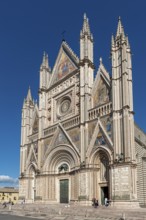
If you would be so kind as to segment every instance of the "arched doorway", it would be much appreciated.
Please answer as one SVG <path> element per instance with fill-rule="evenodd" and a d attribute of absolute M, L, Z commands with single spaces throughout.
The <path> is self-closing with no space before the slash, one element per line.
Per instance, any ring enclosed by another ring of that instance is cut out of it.
<path fill-rule="evenodd" d="M 76 187 L 74 183 L 76 180 L 76 173 L 72 173 L 72 170 L 76 168 L 74 167 L 79 167 L 79 158 L 78 154 L 72 146 L 63 144 L 64 145 L 59 145 L 55 147 L 49 152 L 48 157 L 47 157 L 43 167 L 44 172 L 52 174 L 47 177 L 46 175 L 46 188 L 45 199 L 49 201 L 50 200 L 59 203 L 67 203 L 78 198 L 78 186 L 76 190 Z"/>
<path fill-rule="evenodd" d="M 104 205 L 104 202 L 105 198 L 111 199 L 110 198 L 110 178 L 109 161 L 110 161 L 108 152 L 105 151 L 107 150 L 102 149 L 98 149 L 94 154 L 92 158 L 94 160 L 90 161 L 93 163 L 93 169 L 92 173 L 93 179 L 93 189 L 91 192 L 92 196 L 97 198 L 99 202 L 99 204 Z"/>
<path fill-rule="evenodd" d="M 28 182 L 29 180 L 28 189 L 29 193 L 28 194 L 28 199 L 32 202 L 34 202 L 36 195 L 36 179 L 35 175 L 36 177 L 35 168 L 33 166 L 32 164 L 29 170 L 29 178 Z"/>
<path fill-rule="evenodd" d="M 109 161 L 107 155 L 104 153 L 100 152 L 99 156 L 100 168 L 100 188 L 101 200 L 101 204 L 104 205 L 105 198 L 109 198 Z"/>

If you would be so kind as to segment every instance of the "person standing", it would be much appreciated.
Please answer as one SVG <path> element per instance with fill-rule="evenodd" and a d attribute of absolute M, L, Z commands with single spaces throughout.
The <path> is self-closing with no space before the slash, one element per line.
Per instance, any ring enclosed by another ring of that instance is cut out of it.
<path fill-rule="evenodd" d="M 109 198 L 105 197 L 105 205 L 107 208 L 108 204 L 108 199 Z"/>

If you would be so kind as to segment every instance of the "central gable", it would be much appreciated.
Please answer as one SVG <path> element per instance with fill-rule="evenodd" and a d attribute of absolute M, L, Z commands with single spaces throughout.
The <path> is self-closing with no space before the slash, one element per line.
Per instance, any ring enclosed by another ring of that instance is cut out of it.
<path fill-rule="evenodd" d="M 78 60 L 76 56 L 73 52 L 68 46 L 67 44 L 63 42 L 60 49 L 56 62 L 54 67 L 52 76 L 51 85 L 57 82 L 66 76 L 71 73 L 78 68 L 77 66 Z"/>

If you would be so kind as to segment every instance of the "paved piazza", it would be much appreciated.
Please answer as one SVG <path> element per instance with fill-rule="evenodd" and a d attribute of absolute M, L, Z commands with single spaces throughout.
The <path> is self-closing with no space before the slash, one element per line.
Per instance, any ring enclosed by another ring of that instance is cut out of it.
<path fill-rule="evenodd" d="M 15 220 L 34 219 L 57 220 L 146 220 L 146 209 L 144 208 L 138 208 L 136 209 L 132 208 L 130 209 L 127 207 L 124 209 L 113 207 L 106 207 L 102 206 L 98 207 L 98 208 L 74 205 L 69 206 L 63 205 L 65 204 L 54 205 L 46 204 L 48 205 L 36 204 L 38 205 L 32 204 L 27 204 L 23 205 L 16 205 L 12 206 L 12 208 L 10 211 L 10 207 L 3 208 L 2 204 L 1 206 L 0 204 L 0 220 Z"/>

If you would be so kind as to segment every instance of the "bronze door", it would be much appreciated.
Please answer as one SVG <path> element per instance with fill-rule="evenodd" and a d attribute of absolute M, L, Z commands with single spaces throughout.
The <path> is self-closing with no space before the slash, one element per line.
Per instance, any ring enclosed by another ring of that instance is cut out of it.
<path fill-rule="evenodd" d="M 67 200 L 69 200 L 68 196 L 69 192 L 68 193 L 69 189 L 68 191 L 69 187 L 68 188 L 69 183 L 69 180 L 67 179 L 62 179 L 64 180 L 60 180 L 60 203 L 68 203 L 69 201 Z"/>

